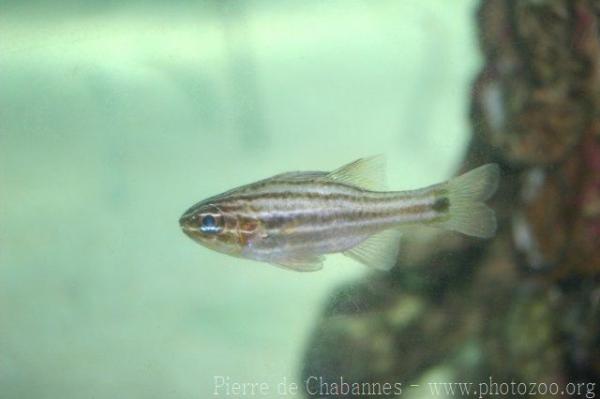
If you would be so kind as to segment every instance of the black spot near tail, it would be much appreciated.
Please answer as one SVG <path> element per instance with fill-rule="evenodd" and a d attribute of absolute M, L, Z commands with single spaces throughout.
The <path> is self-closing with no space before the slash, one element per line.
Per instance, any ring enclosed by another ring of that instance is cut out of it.
<path fill-rule="evenodd" d="M 432 205 L 432 209 L 438 212 L 444 212 L 448 210 L 450 206 L 450 201 L 448 197 L 441 197 L 436 199 Z"/>

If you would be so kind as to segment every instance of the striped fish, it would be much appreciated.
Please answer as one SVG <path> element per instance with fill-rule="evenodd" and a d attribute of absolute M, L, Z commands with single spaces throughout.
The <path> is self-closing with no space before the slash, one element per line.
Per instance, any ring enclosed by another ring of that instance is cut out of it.
<path fill-rule="evenodd" d="M 499 178 L 499 167 L 494 164 L 487 164 L 451 180 L 421 189 L 408 191 L 386 191 L 382 185 L 384 178 L 384 159 L 379 156 L 359 159 L 332 172 L 293 172 L 281 174 L 231 190 L 197 203 L 185 212 L 179 222 L 184 233 L 199 243 L 214 250 L 234 256 L 266 262 L 297 271 L 315 271 L 321 269 L 325 254 L 342 253 L 376 269 L 388 270 L 394 266 L 398 256 L 401 227 L 416 224 L 430 225 L 477 237 L 488 238 L 494 236 L 496 229 L 495 213 L 483 203 L 495 192 Z"/>

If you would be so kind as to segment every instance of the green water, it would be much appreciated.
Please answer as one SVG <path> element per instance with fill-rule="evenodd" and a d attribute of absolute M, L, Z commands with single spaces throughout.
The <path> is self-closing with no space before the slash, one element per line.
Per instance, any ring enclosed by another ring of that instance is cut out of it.
<path fill-rule="evenodd" d="M 227 376 L 232 381 L 266 382 L 274 387 L 280 380 L 297 381 L 302 356 L 311 330 L 333 288 L 369 272 L 349 258 L 331 255 L 320 273 L 299 274 L 254 262 L 222 256 L 197 245 L 180 232 L 177 221 L 181 213 L 196 201 L 238 185 L 289 170 L 329 170 L 361 156 L 383 153 L 388 157 L 390 188 L 417 188 L 447 178 L 457 166 L 469 136 L 468 103 L 470 84 L 478 64 L 473 18 L 474 1 L 416 0 L 375 2 L 340 0 L 296 2 L 89 2 L 0 2 L 0 359 L 0 398 L 205 398 L 213 393 L 215 376 Z"/>

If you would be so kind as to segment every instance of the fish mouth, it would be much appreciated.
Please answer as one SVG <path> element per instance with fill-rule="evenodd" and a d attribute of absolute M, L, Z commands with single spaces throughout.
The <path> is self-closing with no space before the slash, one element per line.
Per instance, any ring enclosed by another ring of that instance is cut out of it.
<path fill-rule="evenodd" d="M 185 234 L 191 237 L 196 233 L 197 233 L 197 228 L 190 223 L 190 214 L 191 213 L 187 212 L 179 218 L 179 223 L 180 227 Z"/>
<path fill-rule="evenodd" d="M 183 233 L 189 238 L 193 241 L 199 243 L 203 243 L 203 240 L 201 235 L 198 229 L 192 226 L 184 224 L 181 224 L 180 226 Z"/>
<path fill-rule="evenodd" d="M 182 224 L 180 224 L 180 226 L 183 232 L 189 235 L 197 231 L 197 229 L 188 225 Z"/>

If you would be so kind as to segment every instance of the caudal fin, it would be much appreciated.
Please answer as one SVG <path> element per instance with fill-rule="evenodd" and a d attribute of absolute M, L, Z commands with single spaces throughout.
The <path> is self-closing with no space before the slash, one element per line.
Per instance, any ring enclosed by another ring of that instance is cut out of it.
<path fill-rule="evenodd" d="M 449 209 L 449 218 L 439 224 L 441 227 L 468 235 L 484 238 L 494 237 L 497 227 L 495 213 L 484 202 L 492 196 L 497 188 L 499 180 L 499 168 L 497 164 L 487 164 L 470 171 L 447 182 Z"/>

